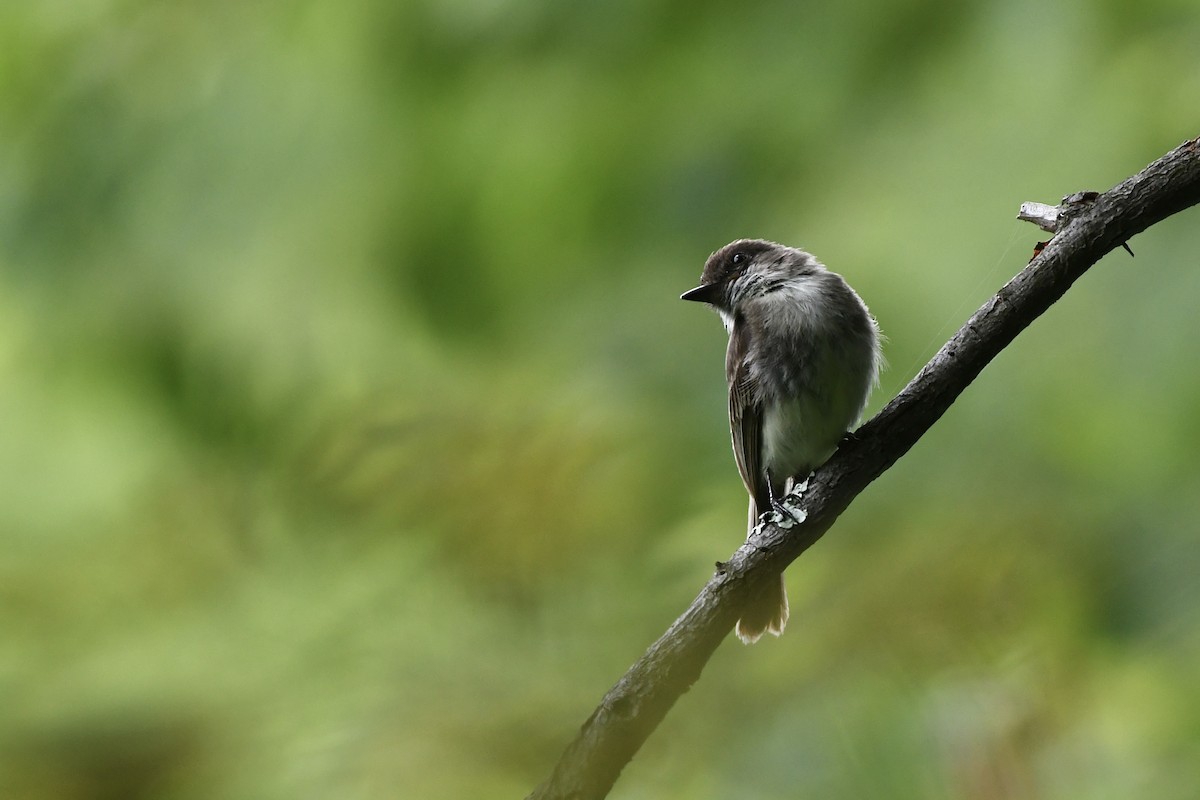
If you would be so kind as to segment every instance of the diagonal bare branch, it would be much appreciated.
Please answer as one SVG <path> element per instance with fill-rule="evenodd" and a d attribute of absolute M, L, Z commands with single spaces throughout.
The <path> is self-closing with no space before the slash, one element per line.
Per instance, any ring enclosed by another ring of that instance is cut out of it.
<path fill-rule="evenodd" d="M 990 361 L 1104 255 L 1152 225 L 1200 201 L 1200 138 L 1184 143 L 1107 192 L 1072 194 L 1057 209 L 1054 222 L 1057 233 L 1039 255 L 983 305 L 895 398 L 813 475 L 799 504 L 808 512 L 804 523 L 786 530 L 772 525 L 762 527 L 719 568 L 689 607 L 605 695 L 558 761 L 549 779 L 531 793 L 528 800 L 589 800 L 606 796 L 620 773 L 677 700 L 696 681 L 709 658 L 731 630 L 752 587 L 775 576 L 818 540 L 856 496 L 872 481 L 898 460 L 941 416 Z"/>

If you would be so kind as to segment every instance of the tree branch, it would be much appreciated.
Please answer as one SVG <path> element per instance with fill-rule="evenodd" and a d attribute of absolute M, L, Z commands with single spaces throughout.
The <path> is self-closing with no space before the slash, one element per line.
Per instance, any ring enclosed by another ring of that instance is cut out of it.
<path fill-rule="evenodd" d="M 1026 218 L 1057 233 L 1030 264 L 986 302 L 884 409 L 859 429 L 810 479 L 799 504 L 808 513 L 803 523 L 786 529 L 776 525 L 762 525 L 709 580 L 691 605 L 606 694 L 561 757 L 548 780 L 530 794 L 528 800 L 603 798 L 618 776 L 679 697 L 697 680 L 705 664 L 732 628 L 752 587 L 777 575 L 821 537 L 861 491 L 900 458 L 936 422 L 981 370 L 1102 256 L 1164 218 L 1200 202 L 1200 138 L 1186 142 L 1104 194 L 1076 193 L 1049 214 L 1049 207 L 1021 209 Z"/>

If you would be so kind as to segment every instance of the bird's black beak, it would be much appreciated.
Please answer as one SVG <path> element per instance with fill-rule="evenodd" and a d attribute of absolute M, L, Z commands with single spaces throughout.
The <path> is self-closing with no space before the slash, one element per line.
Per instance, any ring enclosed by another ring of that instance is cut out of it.
<path fill-rule="evenodd" d="M 704 284 L 690 290 L 681 295 L 679 299 L 690 301 L 703 302 L 712 304 L 717 300 L 719 289 L 719 284 Z"/>

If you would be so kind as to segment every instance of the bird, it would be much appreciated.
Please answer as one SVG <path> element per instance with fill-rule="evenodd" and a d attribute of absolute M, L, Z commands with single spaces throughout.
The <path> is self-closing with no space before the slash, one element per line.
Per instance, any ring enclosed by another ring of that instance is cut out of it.
<path fill-rule="evenodd" d="M 762 513 L 774 509 L 791 514 L 779 504 L 797 480 L 802 480 L 831 456 L 861 416 L 883 363 L 879 326 L 864 302 L 843 278 L 806 251 L 763 239 L 738 239 L 713 252 L 705 262 L 700 285 L 680 295 L 683 300 L 706 303 L 718 312 L 729 335 L 725 364 L 730 431 L 736 465 L 749 496 L 748 537 Z M 766 633 L 781 636 L 790 615 L 782 573 L 776 581 L 769 581 L 747 601 L 736 627 L 737 638 L 748 645 Z"/>

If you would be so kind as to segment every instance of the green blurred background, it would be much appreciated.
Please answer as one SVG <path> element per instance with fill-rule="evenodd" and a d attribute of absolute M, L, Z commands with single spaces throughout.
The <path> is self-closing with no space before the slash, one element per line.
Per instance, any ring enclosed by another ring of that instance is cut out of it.
<path fill-rule="evenodd" d="M 501 0 L 270 2 L 255 0 L 36 0 L 0 6 L 0 796 L 7 798 L 519 798 L 539 782 L 605 690 L 686 605 L 744 534 L 744 498 L 726 438 L 722 329 L 715 315 L 679 301 L 713 248 L 747 235 L 809 248 L 858 288 L 887 332 L 889 367 L 868 411 L 878 410 L 973 310 L 1025 263 L 1040 232 L 1013 219 L 1020 202 L 1109 187 L 1200 130 L 1200 16 L 1191 0 L 1046 4 L 1019 0 L 787 3 Z M 788 571 L 794 617 L 786 637 L 750 648 L 728 642 L 618 782 L 613 798 L 1194 798 L 1200 795 L 1200 373 L 1197 369 L 1200 227 L 1195 209 L 1163 223 L 1107 258 L 995 362 L 916 448 L 863 494 L 827 538 Z"/>

